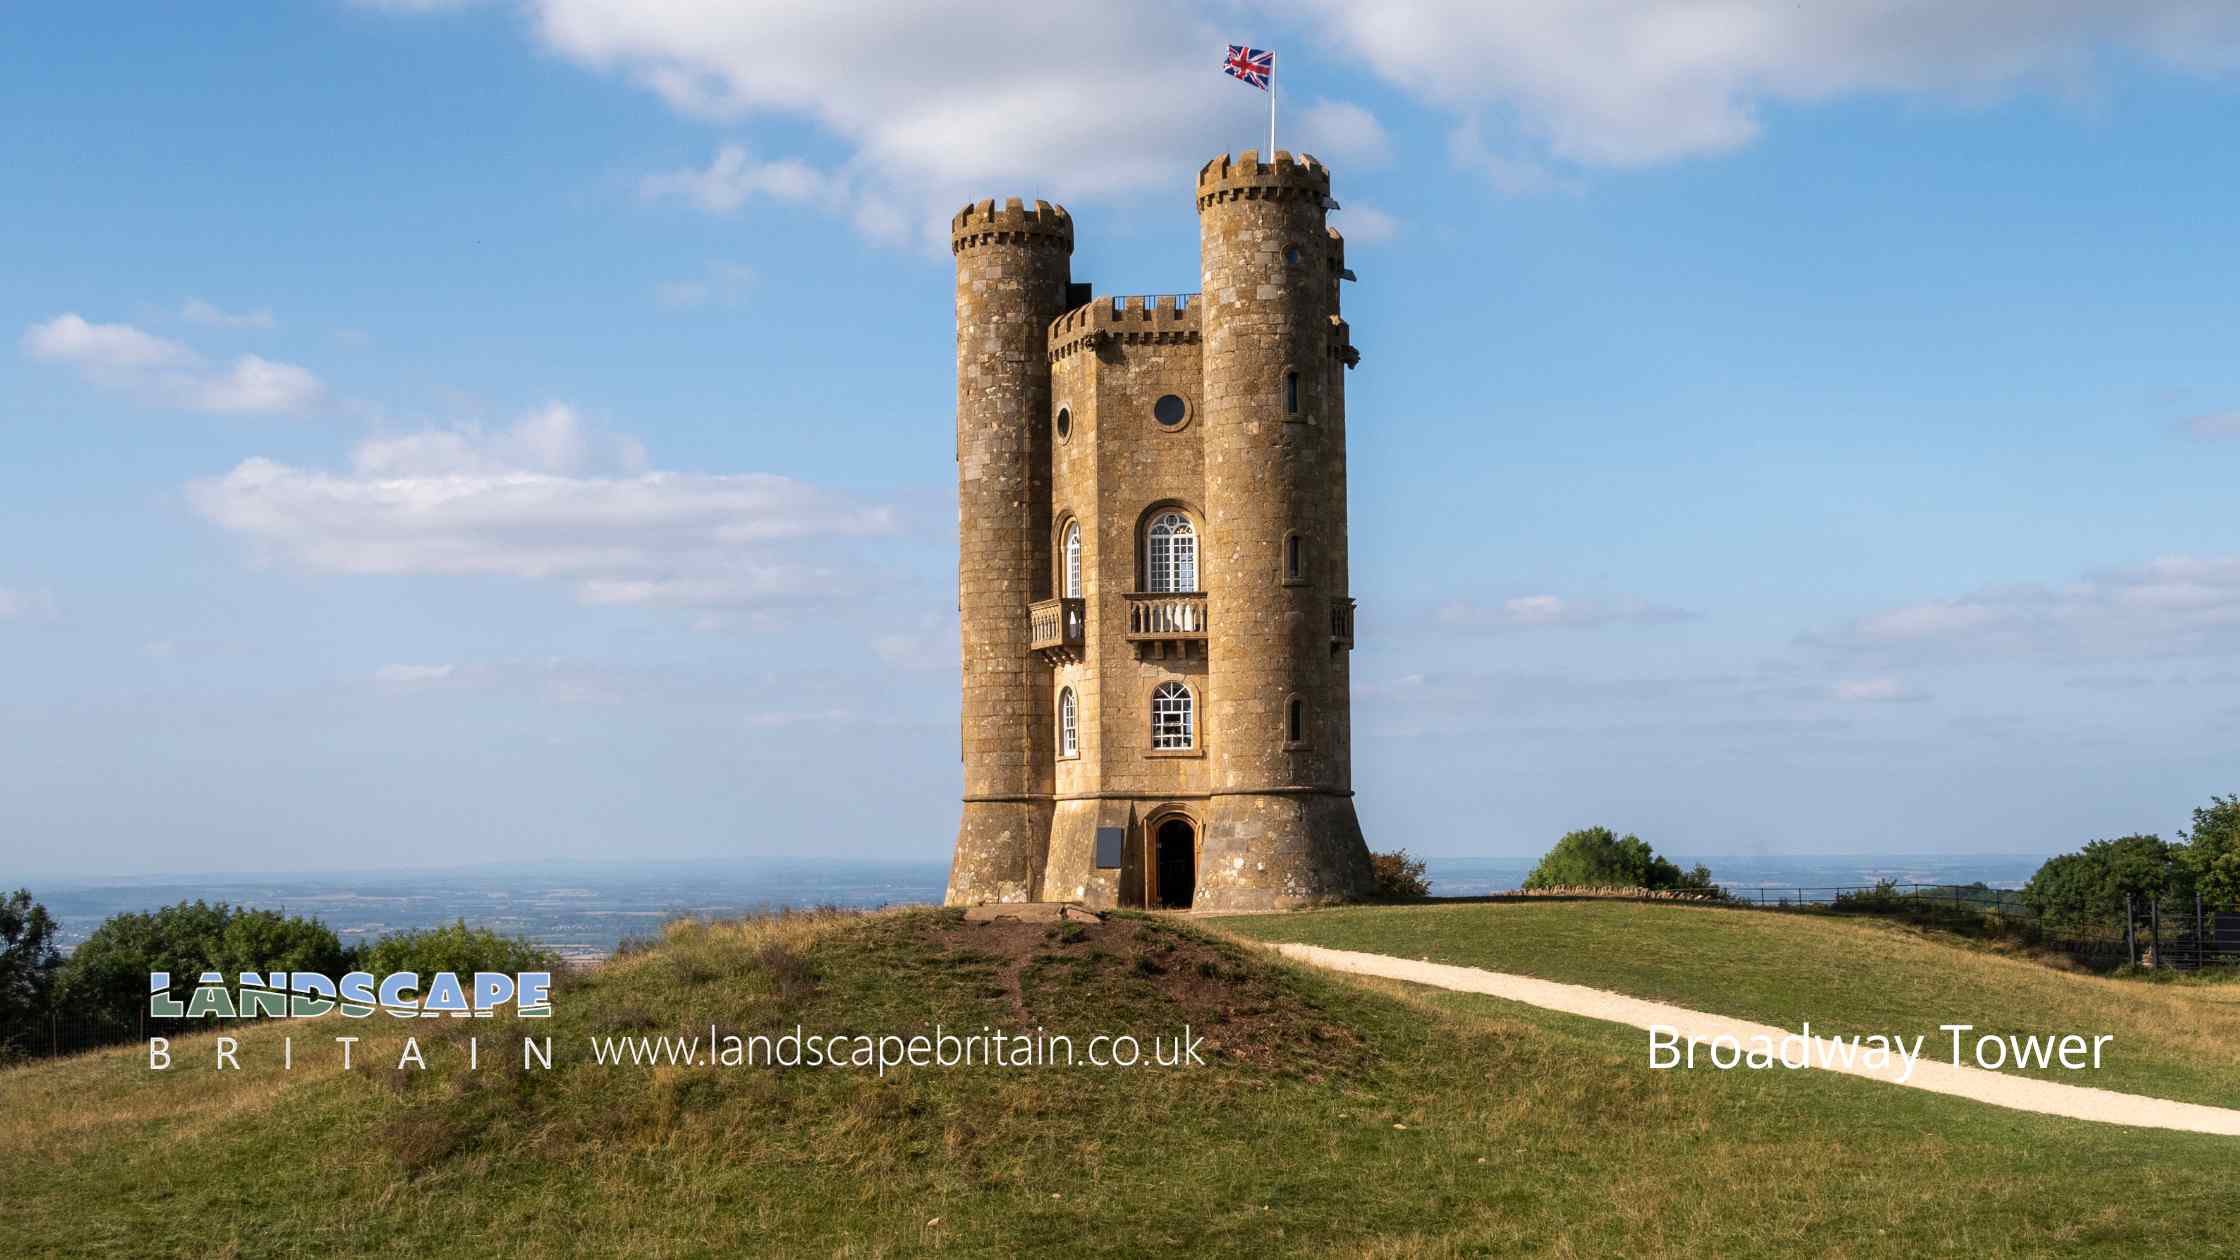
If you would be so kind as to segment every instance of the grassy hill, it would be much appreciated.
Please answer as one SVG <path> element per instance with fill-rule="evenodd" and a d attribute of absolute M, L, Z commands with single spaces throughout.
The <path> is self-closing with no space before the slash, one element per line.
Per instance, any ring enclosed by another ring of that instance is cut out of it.
<path fill-rule="evenodd" d="M 1887 920 L 1716 908 L 1663 902 L 1518 900 L 1504 902 L 1338 909 L 1217 921 L 1227 929 L 1254 939 L 1292 941 L 1495 970 L 1596 987 L 1792 1029 L 1808 1019 L 1817 1034 L 1925 1033 L 1949 1055 L 1950 1037 L 1937 1031 L 1942 1023 L 1972 1023 L 1979 1034 L 2113 1033 L 2102 1070 L 2083 1076 L 2057 1069 L 2026 1072 L 2037 1077 L 2185 1101 L 2240 1108 L 2240 984 L 2154 984 L 2056 971 L 2040 962 L 1975 949 L 1942 934 Z"/>
<path fill-rule="evenodd" d="M 1485 1253 L 1757 1255 L 2074 1254 L 2225 1246 L 2240 1143 L 2032 1117 L 1833 1076 L 1646 1072 L 1637 1033 L 1470 998 L 1316 975 L 1174 920 L 1125 916 L 1082 927 L 966 924 L 952 912 L 912 911 L 866 916 L 801 916 L 674 930 L 663 944 L 563 985 L 551 1021 L 311 1021 L 246 1031 L 238 1073 L 211 1070 L 207 1035 L 177 1041 L 178 1067 L 156 1074 L 138 1046 L 0 1072 L 0 1231 L 12 1254 L 550 1256 L 1138 1254 L 1181 1246 L 1210 1255 L 1432 1257 Z M 935 1023 L 1070 1032 L 1205 1033 L 1205 1067 L 867 1070 L 600 1066 L 586 1048 L 592 1036 L 809 1029 L 910 1034 Z M 554 1037 L 554 1069 L 523 1071 L 509 1047 L 523 1030 Z M 427 1046 L 427 1072 L 395 1068 L 407 1030 Z M 321 1044 L 338 1032 L 363 1035 L 347 1072 Z M 484 1045 L 481 1071 L 463 1070 L 469 1031 Z M 277 1044 L 296 1036 L 295 1070 L 282 1071 Z"/>

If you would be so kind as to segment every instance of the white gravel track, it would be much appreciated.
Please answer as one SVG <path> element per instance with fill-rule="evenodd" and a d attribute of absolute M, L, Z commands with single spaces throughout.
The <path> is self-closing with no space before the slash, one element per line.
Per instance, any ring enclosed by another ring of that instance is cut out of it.
<path fill-rule="evenodd" d="M 1861 1063 L 1822 1065 L 1820 1037 L 1814 1037 L 1809 1070 L 1833 1071 L 2023 1111 L 2119 1125 L 2240 1136 L 2240 1110 L 2178 1102 L 1952 1064 L 1950 1035 L 1927 1028 L 1928 1039 L 1910 1077 L 1901 1081 L 1904 1065 L 1896 1060 L 1880 1070 Z M 1450 990 L 1483 994 L 1547 1009 L 1647 1029 L 1654 1025 L 1672 1027 L 1686 1040 L 1707 1043 L 1723 1034 L 1747 1045 L 1752 1036 L 1765 1036 L 1775 1043 L 1798 1032 L 1580 986 L 1475 968 L 1289 943 L 1274 946 L 1282 955 L 1330 970 L 1412 982 Z M 1697 1070 L 1711 1070 L 1699 1053 Z"/>

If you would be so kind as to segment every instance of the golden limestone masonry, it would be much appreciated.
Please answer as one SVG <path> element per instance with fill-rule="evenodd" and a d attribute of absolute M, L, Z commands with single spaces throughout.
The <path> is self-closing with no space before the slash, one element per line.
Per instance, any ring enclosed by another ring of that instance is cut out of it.
<path fill-rule="evenodd" d="M 1224 910 L 1268 909 L 1361 896 L 1371 888 L 1370 861 L 1352 802 L 1344 372 L 1359 360 L 1339 311 L 1344 242 L 1328 225 L 1330 174 L 1315 158 L 1250 152 L 1209 162 L 1197 175 L 1204 291 L 1193 294 L 1097 298 L 1071 280 L 1072 220 L 1060 206 L 983 201 L 954 216 L 964 807 L 947 894 L 949 904 L 1034 901 Z"/>

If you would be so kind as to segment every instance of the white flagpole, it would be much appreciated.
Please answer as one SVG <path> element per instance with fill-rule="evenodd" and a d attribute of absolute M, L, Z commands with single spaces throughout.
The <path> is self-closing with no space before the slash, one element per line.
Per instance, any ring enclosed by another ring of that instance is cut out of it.
<path fill-rule="evenodd" d="M 1268 152 L 1265 161 L 1270 164 L 1274 164 L 1276 148 L 1276 99 L 1275 54 L 1271 51 L 1270 58 L 1269 91 L 1270 100 Z"/>

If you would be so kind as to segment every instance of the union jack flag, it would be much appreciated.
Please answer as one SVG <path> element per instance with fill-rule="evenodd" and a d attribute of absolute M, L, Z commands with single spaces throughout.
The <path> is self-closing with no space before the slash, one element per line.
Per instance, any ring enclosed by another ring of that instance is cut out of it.
<path fill-rule="evenodd" d="M 1274 70 L 1274 52 L 1233 44 L 1229 46 L 1224 68 L 1225 73 L 1261 90 L 1269 90 Z"/>

